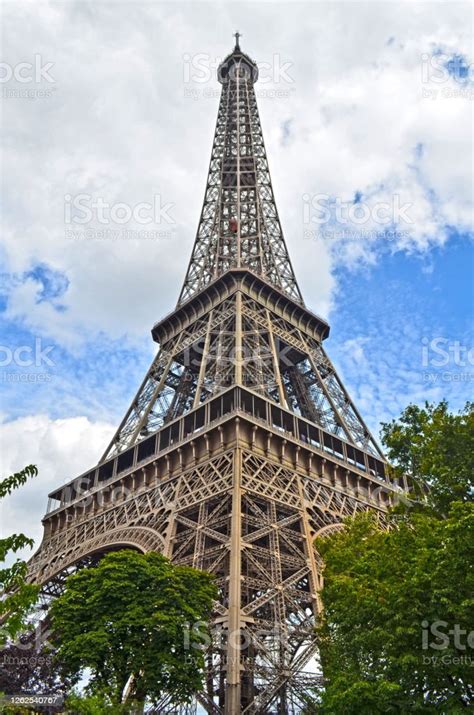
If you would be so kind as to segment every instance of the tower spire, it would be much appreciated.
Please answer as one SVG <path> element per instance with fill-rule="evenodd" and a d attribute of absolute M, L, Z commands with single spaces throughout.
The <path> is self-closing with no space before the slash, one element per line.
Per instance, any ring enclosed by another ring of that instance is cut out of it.
<path fill-rule="evenodd" d="M 235 46 L 234 50 L 240 50 L 239 38 L 242 36 L 240 32 L 238 31 L 237 30 L 234 34 L 235 40 Z"/>
<path fill-rule="evenodd" d="M 236 49 L 225 58 L 218 69 L 218 77 L 222 90 L 202 211 L 190 262 L 178 303 L 179 306 L 225 273 L 238 267 L 253 272 L 297 302 L 304 303 L 295 277 L 284 239 L 274 196 L 254 87 L 258 79 L 258 65 L 239 49 L 240 32 L 236 32 Z"/>

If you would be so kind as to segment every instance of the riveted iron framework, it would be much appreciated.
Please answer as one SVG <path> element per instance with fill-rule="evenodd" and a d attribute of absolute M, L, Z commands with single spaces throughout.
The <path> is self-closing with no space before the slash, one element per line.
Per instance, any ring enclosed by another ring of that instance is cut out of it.
<path fill-rule="evenodd" d="M 176 309 L 151 330 L 160 349 L 122 422 L 99 464 L 50 494 L 43 542 L 30 563 L 30 579 L 44 585 L 45 598 L 55 597 L 70 569 L 83 567 L 108 550 L 126 547 L 160 551 L 175 561 L 214 573 L 220 593 L 213 620 L 213 643 L 208 647 L 205 687 L 197 697 L 208 713 L 297 713 L 303 707 L 305 694 L 321 677 L 310 668 L 315 656 L 314 625 L 320 607 L 321 565 L 313 546 L 314 536 L 339 528 L 344 517 L 372 508 L 382 519 L 398 488 L 387 480 L 385 460 L 322 347 L 330 326 L 305 307 L 287 253 L 274 200 L 253 85 L 258 75 L 256 65 L 237 46 L 219 68 L 222 93 L 202 213 L 189 267 Z M 159 712 L 168 711 L 165 697 Z"/>
<path fill-rule="evenodd" d="M 243 266 L 258 274 L 299 302 L 303 302 L 293 271 L 284 240 L 274 198 L 254 88 L 258 73 L 256 64 L 237 47 L 219 68 L 219 81 L 223 84 L 206 188 L 201 216 L 194 247 L 178 305 L 183 303 L 229 269 Z"/>

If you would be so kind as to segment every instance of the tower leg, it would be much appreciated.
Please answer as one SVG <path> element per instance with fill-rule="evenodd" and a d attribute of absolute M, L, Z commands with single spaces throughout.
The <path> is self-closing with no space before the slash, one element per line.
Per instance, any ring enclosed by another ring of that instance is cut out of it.
<path fill-rule="evenodd" d="M 235 715 L 241 712 L 241 686 L 240 635 L 241 621 L 240 617 L 241 603 L 241 451 L 238 447 L 235 456 L 232 507 L 230 572 L 229 577 L 228 637 L 227 648 L 227 685 L 225 711 L 226 715 Z"/>

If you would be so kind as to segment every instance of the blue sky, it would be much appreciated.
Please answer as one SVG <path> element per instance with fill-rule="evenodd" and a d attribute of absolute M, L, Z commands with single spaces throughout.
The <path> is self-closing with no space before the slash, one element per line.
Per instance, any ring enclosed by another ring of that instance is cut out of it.
<path fill-rule="evenodd" d="M 330 319 L 331 333 L 325 344 L 328 354 L 336 364 L 350 393 L 376 433 L 380 421 L 397 416 L 410 400 L 417 402 L 447 398 L 453 409 L 460 409 L 472 392 L 474 368 L 466 356 L 465 366 L 453 356 L 443 365 L 443 357 L 429 349 L 427 342 L 439 337 L 439 349 L 447 349 L 457 340 L 468 349 L 472 348 L 473 256 L 470 237 L 453 234 L 447 243 L 425 255 L 383 251 L 375 266 L 360 268 L 336 267 L 334 272 L 338 288 Z M 127 339 L 110 340 L 104 333 L 75 351 L 44 338 L 41 345 L 49 362 L 25 366 L 13 364 L 3 368 L 3 405 L 9 420 L 37 413 L 48 413 L 52 420 L 82 415 L 93 421 L 98 419 L 117 425 L 148 368 L 155 346 L 146 331 L 140 344 L 127 344 Z M 6 320 L 3 333 L 5 344 L 29 346 L 32 352 L 23 357 L 34 356 L 36 335 L 16 321 Z M 34 277 L 45 287 L 40 292 L 44 300 L 56 300 L 61 294 L 43 268 L 37 267 Z M 23 382 L 25 374 L 38 376 Z M 66 283 L 57 278 L 56 285 Z"/>
<path fill-rule="evenodd" d="M 457 340 L 467 350 L 472 349 L 473 257 L 470 238 L 453 235 L 444 246 L 431 250 L 429 257 L 399 253 L 383 255 L 376 266 L 356 273 L 342 269 L 337 271 L 338 282 L 341 287 L 333 317 L 331 338 L 327 342 L 327 349 L 334 357 L 354 398 L 374 429 L 378 431 L 378 423 L 397 416 L 410 401 L 420 404 L 425 400 L 436 401 L 447 398 L 453 410 L 459 410 L 473 393 L 474 369 L 466 354 L 464 361 L 448 351 Z M 353 339 L 361 349 L 360 356 L 353 348 Z M 446 351 L 446 357 L 439 355 L 440 351 Z"/>
<path fill-rule="evenodd" d="M 325 345 L 355 403 L 377 436 L 380 422 L 396 417 L 409 402 L 446 399 L 458 410 L 472 393 L 473 358 L 465 357 L 472 344 L 473 286 L 472 215 L 472 62 L 469 31 L 472 9 L 463 3 L 418 4 L 414 2 L 324 3 L 40 3 L 42 12 L 32 15 L 29 3 L 19 2 L 4 7 L 5 61 L 13 73 L 21 62 L 31 62 L 31 82 L 13 80 L 1 83 L 4 148 L 3 203 L 4 228 L 0 255 L 2 332 L 0 361 L 2 473 L 17 469 L 27 462 L 38 462 L 41 476 L 5 507 L 5 529 L 27 521 L 37 539 L 47 491 L 96 462 L 126 410 L 154 355 L 150 327 L 175 306 L 191 251 L 201 207 L 219 96 L 214 67 L 231 48 L 234 29 L 242 30 L 241 45 L 262 67 L 256 90 L 277 203 L 291 258 L 307 305 L 331 323 L 331 334 Z M 158 204 L 163 211 L 153 217 L 151 238 L 136 233 L 150 227 L 138 221 L 100 220 L 96 211 L 86 225 L 71 222 L 71 201 L 83 195 L 113 205 Z M 364 223 L 337 219 L 337 206 L 369 213 Z M 331 217 L 321 226 L 315 222 L 315 201 L 323 196 Z M 388 207 L 388 224 L 373 218 L 381 206 Z M 342 231 L 347 238 L 322 235 L 321 230 Z M 70 229 L 90 232 L 71 238 Z M 407 205 L 406 217 L 396 211 Z M 43 73 L 34 74 L 37 60 Z"/>

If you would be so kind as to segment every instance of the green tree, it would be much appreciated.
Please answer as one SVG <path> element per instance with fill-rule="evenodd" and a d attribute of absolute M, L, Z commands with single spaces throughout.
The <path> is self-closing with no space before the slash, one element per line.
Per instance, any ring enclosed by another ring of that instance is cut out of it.
<path fill-rule="evenodd" d="M 323 592 L 324 617 L 318 631 L 324 673 L 327 680 L 322 709 L 323 713 L 367 714 L 393 712 L 455 713 L 463 711 L 474 694 L 472 674 L 474 653 L 467 644 L 466 635 L 473 627 L 474 591 L 474 504 L 454 503 L 447 519 L 441 519 L 424 512 L 414 513 L 410 520 L 397 521 L 391 530 L 382 530 L 371 512 L 348 521 L 345 530 L 316 542 L 325 563 Z M 453 636 L 436 638 L 431 629 L 432 625 L 444 635 L 456 626 L 465 632 L 457 641 Z"/>
<path fill-rule="evenodd" d="M 188 629 L 198 622 L 207 624 L 217 592 L 212 577 L 208 574 L 188 567 L 172 565 L 164 556 L 151 552 L 143 555 L 129 549 L 105 555 L 96 567 L 79 571 L 67 579 L 65 591 L 52 605 L 51 612 L 53 633 L 52 640 L 57 647 L 60 660 L 78 678 L 89 668 L 91 675 L 86 691 L 90 695 L 104 698 L 114 708 L 121 703 L 125 687 L 129 689 L 129 699 L 142 702 L 147 698 L 156 703 L 165 692 L 176 702 L 185 701 L 201 688 L 204 663 L 203 646 L 206 642 L 206 628 L 196 628 L 191 644 Z"/>
<path fill-rule="evenodd" d="M 449 413 L 447 401 L 443 401 L 436 405 L 428 403 L 422 408 L 415 405 L 409 405 L 397 420 L 382 424 L 381 434 L 383 443 L 387 450 L 387 456 L 393 466 L 396 476 L 407 475 L 418 492 L 425 494 L 428 486 L 428 502 L 431 507 L 442 513 L 446 514 L 452 501 L 472 501 L 474 494 L 474 403 L 468 403 L 460 414 Z"/>
<path fill-rule="evenodd" d="M 130 715 L 130 707 L 126 705 L 111 704 L 110 699 L 103 694 L 87 695 L 72 691 L 65 702 L 64 711 L 69 715 Z"/>
<path fill-rule="evenodd" d="M 8 567 L 4 565 L 8 554 L 15 553 L 28 546 L 32 548 L 34 541 L 21 533 L 0 539 L 0 593 L 2 597 L 0 601 L 0 646 L 4 645 L 8 639 L 14 639 L 26 626 L 26 618 L 37 599 L 39 590 L 37 586 L 26 583 L 27 563 L 18 558 Z M 0 481 L 0 499 L 4 498 L 14 490 L 26 483 L 28 479 L 37 475 L 38 471 L 36 465 L 28 465 L 22 470 Z"/>
<path fill-rule="evenodd" d="M 415 481 L 427 501 L 415 508 L 399 507 L 389 516 L 390 529 L 381 529 L 373 513 L 366 513 L 346 521 L 345 530 L 317 540 L 316 547 L 324 559 L 323 616 L 317 632 L 326 684 L 313 711 L 326 715 L 392 713 L 461 713 L 469 709 L 474 701 L 473 675 L 474 650 L 466 637 L 474 626 L 474 505 L 472 500 L 473 446 L 473 407 L 469 403 L 460 415 L 450 415 L 446 402 L 437 405 L 409 406 L 397 421 L 384 425 L 382 435 L 396 475 L 406 474 Z"/>

